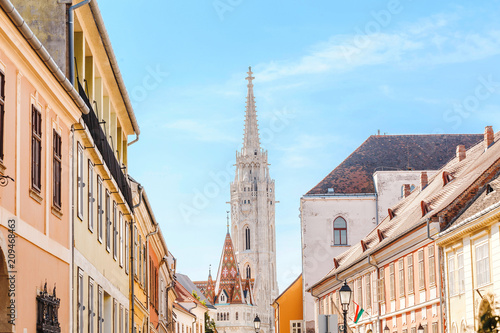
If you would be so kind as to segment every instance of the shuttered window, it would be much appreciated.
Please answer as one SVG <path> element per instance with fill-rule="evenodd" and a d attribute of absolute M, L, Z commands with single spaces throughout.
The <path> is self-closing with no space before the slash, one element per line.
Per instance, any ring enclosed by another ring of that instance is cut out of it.
<path fill-rule="evenodd" d="M 42 145 L 41 147 L 42 139 L 42 123 L 41 112 L 34 107 L 36 106 L 32 106 L 32 147 L 31 158 L 32 188 L 39 192 L 41 191 L 41 153 Z"/>
<path fill-rule="evenodd" d="M 62 160 L 62 156 L 61 149 L 62 143 L 61 136 L 53 129 L 53 204 L 56 208 L 61 209 L 61 182 Z"/>

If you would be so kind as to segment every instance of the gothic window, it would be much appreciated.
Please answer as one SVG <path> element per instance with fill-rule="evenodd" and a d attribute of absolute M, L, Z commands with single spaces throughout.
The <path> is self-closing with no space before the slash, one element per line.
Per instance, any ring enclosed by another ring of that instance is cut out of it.
<path fill-rule="evenodd" d="M 246 268 L 246 277 L 247 279 L 251 279 L 251 269 L 249 265 L 247 265 Z"/>
<path fill-rule="evenodd" d="M 250 230 L 248 226 L 245 229 L 245 250 L 250 250 L 250 240 L 251 242 L 250 235 Z"/>
<path fill-rule="evenodd" d="M 61 332 L 60 324 L 58 318 L 58 311 L 60 303 L 60 299 L 56 297 L 56 290 L 55 286 L 51 295 L 47 290 L 47 283 L 45 283 L 44 290 L 39 293 L 36 297 L 37 303 L 37 332 L 46 333 L 46 332 L 57 333 Z"/>
<path fill-rule="evenodd" d="M 334 222 L 333 224 L 334 228 L 334 245 L 347 245 L 347 224 L 344 218 L 340 217 L 337 217 Z"/>
<path fill-rule="evenodd" d="M 219 302 L 220 303 L 226 303 L 226 296 L 224 291 L 222 291 L 220 295 Z"/>

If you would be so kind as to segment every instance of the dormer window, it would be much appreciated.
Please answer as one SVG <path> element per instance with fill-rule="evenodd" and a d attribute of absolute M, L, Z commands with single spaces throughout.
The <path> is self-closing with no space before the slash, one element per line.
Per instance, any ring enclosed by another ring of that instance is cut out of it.
<path fill-rule="evenodd" d="M 442 177 L 443 179 L 443 186 L 447 184 L 455 178 L 448 172 L 447 171 L 443 171 Z"/>
<path fill-rule="evenodd" d="M 227 296 L 225 295 L 225 291 L 223 290 L 220 295 L 219 299 L 219 303 L 227 303 Z"/>
<path fill-rule="evenodd" d="M 486 189 L 486 195 L 487 195 L 495 191 L 493 187 L 489 184 L 487 184 Z"/>

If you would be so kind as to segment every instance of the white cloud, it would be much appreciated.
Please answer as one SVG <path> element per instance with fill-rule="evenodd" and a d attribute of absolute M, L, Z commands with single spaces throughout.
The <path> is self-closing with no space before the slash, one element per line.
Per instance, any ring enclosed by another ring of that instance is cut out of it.
<path fill-rule="evenodd" d="M 457 30 L 456 26 L 452 28 L 448 25 L 460 20 L 456 14 L 436 15 L 424 19 L 393 32 L 363 33 L 344 35 L 337 35 L 332 37 L 327 41 L 312 46 L 308 53 L 297 59 L 277 61 L 256 65 L 257 75 L 261 81 L 270 81 L 294 76 L 344 72 L 351 71 L 363 66 L 386 64 L 406 66 L 424 66 L 449 63 L 459 63 L 477 60 L 500 54 L 500 30 L 491 30 L 478 33 L 471 33 Z"/>
<path fill-rule="evenodd" d="M 227 121 L 222 121 L 212 122 L 204 121 L 200 119 L 195 120 L 191 119 L 182 119 L 169 123 L 165 124 L 164 127 L 169 129 L 176 130 L 180 131 L 188 135 L 192 138 L 199 141 L 210 142 L 222 142 L 239 143 L 241 140 L 229 134 L 220 127 L 221 123 L 227 123 Z"/>

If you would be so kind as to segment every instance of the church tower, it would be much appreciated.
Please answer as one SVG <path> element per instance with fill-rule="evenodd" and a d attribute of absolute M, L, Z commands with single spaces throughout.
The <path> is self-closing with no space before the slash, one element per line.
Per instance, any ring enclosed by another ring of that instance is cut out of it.
<path fill-rule="evenodd" d="M 236 152 L 236 163 L 235 178 L 230 187 L 231 207 L 231 232 L 240 273 L 243 279 L 254 280 L 253 294 L 254 300 L 261 323 L 261 333 L 274 332 L 273 314 L 271 304 L 278 295 L 278 289 L 276 275 L 275 198 L 275 183 L 269 174 L 269 166 L 267 156 L 267 151 L 263 150 L 260 145 L 259 131 L 253 91 L 253 80 L 251 68 L 249 68 L 248 78 L 245 119 L 243 146 L 240 152 Z"/>

